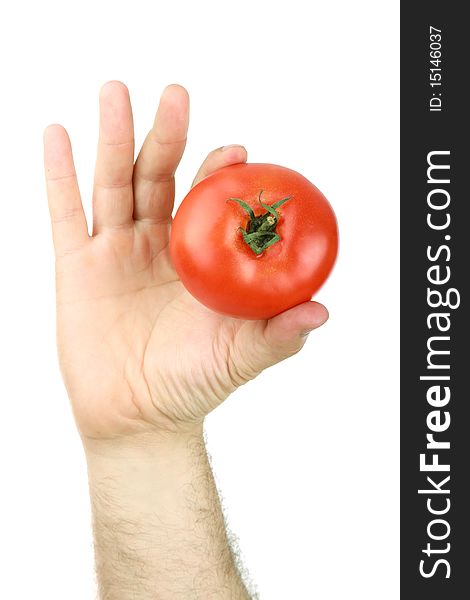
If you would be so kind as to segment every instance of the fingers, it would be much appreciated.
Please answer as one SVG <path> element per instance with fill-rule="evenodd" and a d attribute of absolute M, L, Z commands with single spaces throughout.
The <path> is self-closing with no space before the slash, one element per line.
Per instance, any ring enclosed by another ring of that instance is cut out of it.
<path fill-rule="evenodd" d="M 301 349 L 305 342 L 309 333 L 324 324 L 328 319 L 329 315 L 327 309 L 322 305 L 314 301 L 310 301 L 299 305 L 274 317 L 268 321 L 264 332 L 264 336 L 267 346 L 272 349 L 274 362 L 277 362 L 295 353 Z"/>
<path fill-rule="evenodd" d="M 98 232 L 105 227 L 120 227 L 132 223 L 133 201 L 132 180 L 134 157 L 134 132 L 132 111 L 130 102 L 129 93 L 125 85 L 113 80 L 102 87 L 100 93 L 100 126 L 93 196 L 93 210 L 94 232 Z"/>
<path fill-rule="evenodd" d="M 89 239 L 86 220 L 83 209 L 74 166 L 71 146 L 69 138 L 65 129 L 59 125 L 51 125 L 44 132 L 44 161 L 49 209 L 51 218 L 54 244 L 56 255 L 60 256 L 78 249 L 84 245 Z"/>
<path fill-rule="evenodd" d="M 206 177 L 220 168 L 234 164 L 246 162 L 247 158 L 247 151 L 243 146 L 235 144 L 233 145 L 225 146 L 217 149 L 211 152 L 204 161 L 196 175 L 196 176 L 192 184 L 194 186 Z"/>
<path fill-rule="evenodd" d="M 153 223 L 168 223 L 171 219 L 174 200 L 174 174 L 183 154 L 185 146 L 189 121 L 189 97 L 187 91 L 179 85 L 170 85 L 163 92 L 152 129 L 147 136 L 137 159 L 134 171 L 134 219 L 149 221 Z"/>

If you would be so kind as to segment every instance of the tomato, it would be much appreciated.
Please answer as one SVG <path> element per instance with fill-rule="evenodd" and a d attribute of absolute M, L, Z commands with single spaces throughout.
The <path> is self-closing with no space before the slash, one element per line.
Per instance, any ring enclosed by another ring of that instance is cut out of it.
<path fill-rule="evenodd" d="M 199 183 L 188 193 L 176 213 L 172 227 L 170 248 L 173 264 L 185 288 L 203 304 L 219 313 L 245 319 L 267 319 L 300 303 L 310 300 L 329 275 L 337 256 L 338 238 L 336 218 L 330 205 L 322 193 L 304 177 L 295 171 L 277 165 L 248 163 L 233 165 L 219 170 Z"/>

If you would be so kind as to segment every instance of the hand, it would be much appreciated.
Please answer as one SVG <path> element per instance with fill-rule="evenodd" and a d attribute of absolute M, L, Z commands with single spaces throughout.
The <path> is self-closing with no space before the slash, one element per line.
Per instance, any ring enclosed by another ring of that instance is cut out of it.
<path fill-rule="evenodd" d="M 60 365 L 79 429 L 84 439 L 109 439 L 138 433 L 191 431 L 200 427 L 204 417 L 234 390 L 269 366 L 297 352 L 305 341 L 307 332 L 321 325 L 328 317 L 326 309 L 318 303 L 307 302 L 266 321 L 245 321 L 221 316 L 204 307 L 185 290 L 171 263 L 169 243 L 174 197 L 174 174 L 185 147 L 189 115 L 189 98 L 184 88 L 171 84 L 163 93 L 154 123 L 135 162 L 132 112 L 127 88 L 119 82 L 110 82 L 102 88 L 100 96 L 100 129 L 93 195 L 93 233 L 89 236 L 76 177 L 69 138 L 62 126 L 52 125 L 45 131 L 45 168 L 56 258 L 57 328 Z M 246 151 L 241 145 L 212 151 L 199 169 L 194 184 L 223 166 L 246 161 Z"/>

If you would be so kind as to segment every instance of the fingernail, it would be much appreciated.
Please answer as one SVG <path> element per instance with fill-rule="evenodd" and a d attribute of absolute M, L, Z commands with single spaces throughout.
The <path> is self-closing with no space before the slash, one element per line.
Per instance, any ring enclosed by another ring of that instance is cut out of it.
<path fill-rule="evenodd" d="M 238 144 L 230 144 L 232 145 L 227 145 L 222 147 L 221 150 L 223 152 L 229 149 L 236 148 L 242 148 L 244 147 Z"/>

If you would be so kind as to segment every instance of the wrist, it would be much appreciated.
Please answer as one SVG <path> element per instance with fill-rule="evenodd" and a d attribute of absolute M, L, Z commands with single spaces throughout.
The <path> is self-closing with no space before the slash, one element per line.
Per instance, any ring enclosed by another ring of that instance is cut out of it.
<path fill-rule="evenodd" d="M 121 434 L 114 437 L 100 438 L 85 436 L 81 436 L 87 462 L 89 466 L 97 463 L 132 460 L 150 460 L 157 459 L 169 454 L 171 455 L 180 453 L 190 445 L 203 441 L 203 421 L 178 431 L 160 430 L 146 431 L 141 433 Z"/>
<path fill-rule="evenodd" d="M 180 492 L 189 484 L 193 475 L 207 460 L 202 429 L 190 433 L 152 436 L 146 435 L 129 439 L 100 440 L 86 443 L 86 455 L 91 499 L 94 513 L 104 520 L 111 518 L 140 521 L 146 521 L 146 515 L 156 514 L 166 514 L 173 511 L 183 499 Z"/>

